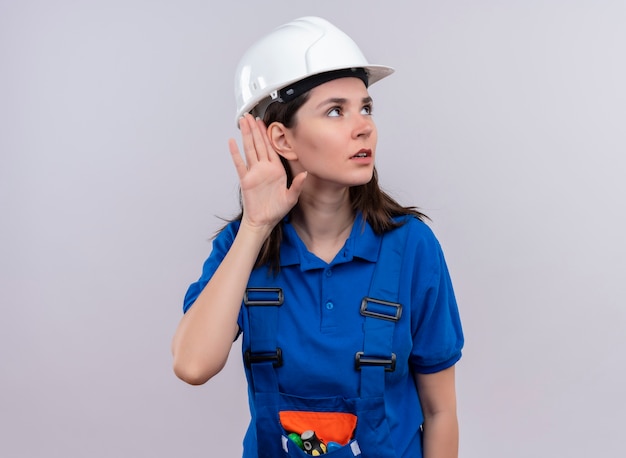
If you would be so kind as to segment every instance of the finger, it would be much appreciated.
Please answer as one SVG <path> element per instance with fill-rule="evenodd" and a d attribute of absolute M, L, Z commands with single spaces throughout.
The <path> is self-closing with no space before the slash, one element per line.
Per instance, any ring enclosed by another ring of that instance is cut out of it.
<path fill-rule="evenodd" d="M 240 180 L 244 177 L 247 172 L 247 167 L 242 157 L 236 142 L 232 137 L 228 142 L 228 144 L 232 159 L 237 173 Z"/>
<path fill-rule="evenodd" d="M 306 179 L 309 173 L 305 171 L 300 173 L 294 177 L 292 183 L 287 192 L 289 196 L 291 202 L 295 205 L 303 188 Z"/>
<path fill-rule="evenodd" d="M 264 160 L 268 160 L 267 144 L 263 136 L 266 130 L 262 122 L 260 127 L 258 120 L 254 119 L 251 115 L 247 115 L 257 157 L 259 161 Z"/>
<path fill-rule="evenodd" d="M 251 115 L 246 114 L 239 120 L 242 139 L 242 143 L 247 165 L 250 166 L 255 163 L 259 160 L 253 136 L 252 131 L 251 125 L 255 125 L 250 120 L 252 119 Z"/>
<path fill-rule="evenodd" d="M 278 158 L 278 154 L 275 151 L 269 139 L 268 130 L 263 120 L 257 117 L 256 122 L 258 126 L 262 137 L 264 142 L 268 160 L 272 161 Z"/>

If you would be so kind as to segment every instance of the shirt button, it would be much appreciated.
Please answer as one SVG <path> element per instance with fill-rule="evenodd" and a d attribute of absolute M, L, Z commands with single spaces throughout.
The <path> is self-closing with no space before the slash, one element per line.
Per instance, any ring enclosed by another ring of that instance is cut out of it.
<path fill-rule="evenodd" d="M 331 302 L 327 302 L 326 305 L 326 309 L 331 310 L 334 308 L 334 304 Z"/>
<path fill-rule="evenodd" d="M 331 277 L 333 273 L 332 270 L 333 269 L 327 269 L 326 271 L 326 275 L 327 277 Z"/>

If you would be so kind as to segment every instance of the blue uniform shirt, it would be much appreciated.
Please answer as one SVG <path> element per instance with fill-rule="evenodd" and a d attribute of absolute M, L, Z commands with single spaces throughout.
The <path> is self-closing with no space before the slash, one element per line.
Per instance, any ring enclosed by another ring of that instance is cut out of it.
<path fill-rule="evenodd" d="M 275 277 L 268 275 L 265 266 L 252 271 L 249 287 L 275 286 L 283 289 L 285 300 L 279 319 L 277 345 L 282 349 L 284 364 L 276 370 L 281 392 L 304 397 L 342 396 L 358 397 L 360 373 L 354 369 L 354 356 L 363 346 L 363 317 L 359 312 L 361 299 L 367 295 L 382 240 L 359 215 L 348 239 L 331 263 L 327 263 L 308 251 L 290 223 L 285 223 L 280 259 L 280 273 Z M 419 440 L 419 427 L 423 419 L 412 373 L 434 373 L 454 365 L 460 358 L 464 340 L 458 311 L 449 274 L 440 245 L 427 225 L 415 218 L 406 218 L 408 233 L 402 264 L 398 302 L 403 305 L 402 316 L 396 325 L 392 348 L 397 357 L 396 370 L 386 374 L 385 389 L 387 419 L 397 456 L 412 457 L 422 455 L 411 450 Z M 201 278 L 189 287 L 184 302 L 184 312 L 191 306 L 219 265 L 234 240 L 239 222 L 230 224 L 215 238 L 211 254 L 205 263 Z M 243 335 L 243 349 L 249 346 L 246 332 L 249 328 L 247 313 L 240 313 L 238 322 Z M 251 403 L 252 423 L 254 422 L 254 410 Z"/>

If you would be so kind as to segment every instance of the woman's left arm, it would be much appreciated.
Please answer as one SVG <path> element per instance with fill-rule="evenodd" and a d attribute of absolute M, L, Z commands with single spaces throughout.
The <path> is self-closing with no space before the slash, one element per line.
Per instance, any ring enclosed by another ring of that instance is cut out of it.
<path fill-rule="evenodd" d="M 426 374 L 414 374 L 415 379 L 424 416 L 423 433 L 423 458 L 458 458 L 458 447 L 459 437 L 456 401 L 455 374 L 455 366 L 451 367 L 436 373 Z"/>

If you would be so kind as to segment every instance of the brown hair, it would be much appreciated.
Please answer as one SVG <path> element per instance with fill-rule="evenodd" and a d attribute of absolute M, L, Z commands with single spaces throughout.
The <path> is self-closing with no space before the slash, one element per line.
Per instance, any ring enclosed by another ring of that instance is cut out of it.
<path fill-rule="evenodd" d="M 428 217 L 413 206 L 406 207 L 401 205 L 379 187 L 377 170 L 374 166 L 372 179 L 366 184 L 352 187 L 348 190 L 353 211 L 362 213 L 364 221 L 368 222 L 376 234 L 382 234 L 403 224 L 392 220 L 396 216 L 411 215 L 422 221 Z M 286 103 L 274 102 L 268 106 L 263 116 L 263 121 L 267 127 L 274 122 L 279 122 L 289 129 L 296 125 L 296 114 L 300 107 L 308 100 L 309 92 L 306 92 L 291 101 Z M 274 228 L 262 247 L 254 267 L 269 265 L 270 271 L 278 272 L 280 268 L 280 247 L 283 236 L 283 220 Z M 280 159 L 287 173 L 287 187 L 291 186 L 293 175 L 287 162 L 281 155 Z M 243 208 L 240 213 L 233 221 L 241 221 L 243 214 Z"/>

